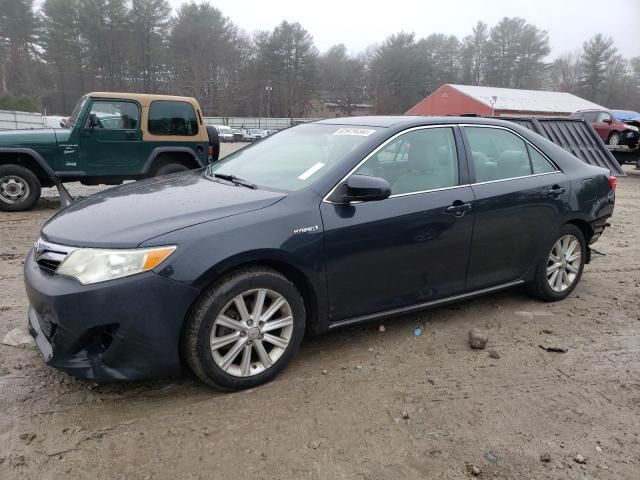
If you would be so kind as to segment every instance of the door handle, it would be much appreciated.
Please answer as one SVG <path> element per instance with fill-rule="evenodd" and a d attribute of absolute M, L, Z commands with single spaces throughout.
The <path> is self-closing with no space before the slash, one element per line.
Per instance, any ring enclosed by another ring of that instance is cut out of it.
<path fill-rule="evenodd" d="M 550 196 L 557 196 L 562 194 L 566 192 L 566 190 L 564 187 L 560 187 L 557 185 L 555 185 L 546 193 Z"/>
<path fill-rule="evenodd" d="M 461 217 L 465 215 L 464 214 L 472 209 L 472 203 L 465 203 L 457 199 L 453 204 L 445 208 L 446 212 L 454 215 L 457 217 Z"/>
<path fill-rule="evenodd" d="M 136 140 L 137 138 L 137 132 L 133 131 L 128 131 L 130 132 L 126 132 L 126 139 L 129 140 Z"/>

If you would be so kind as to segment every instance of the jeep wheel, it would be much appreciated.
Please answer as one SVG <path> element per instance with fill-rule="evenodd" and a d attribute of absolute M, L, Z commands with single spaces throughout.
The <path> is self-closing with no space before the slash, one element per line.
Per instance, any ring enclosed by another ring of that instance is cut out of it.
<path fill-rule="evenodd" d="M 0 210 L 7 211 L 23 211 L 28 210 L 33 207 L 40 197 L 41 191 L 41 186 L 39 181 L 35 174 L 28 169 L 17 165 L 2 165 L 0 168 Z"/>
<path fill-rule="evenodd" d="M 177 163 L 169 163 L 164 165 L 157 169 L 155 176 L 160 176 L 187 171 L 189 168 L 183 164 Z"/>

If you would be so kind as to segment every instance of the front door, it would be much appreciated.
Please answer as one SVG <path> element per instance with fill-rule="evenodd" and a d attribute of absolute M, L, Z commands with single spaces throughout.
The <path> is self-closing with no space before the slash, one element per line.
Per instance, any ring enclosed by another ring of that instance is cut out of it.
<path fill-rule="evenodd" d="M 93 99 L 90 111 L 80 131 L 80 166 L 91 175 L 118 176 L 137 173 L 141 162 L 141 150 L 142 134 L 140 122 L 140 107 L 136 102 L 130 101 L 102 99 Z"/>
<path fill-rule="evenodd" d="M 595 121 L 592 125 L 594 129 L 605 143 L 608 143 L 609 136 L 613 129 L 612 126 L 612 122 L 613 120 L 610 114 L 606 112 L 598 112 L 596 116 Z"/>
<path fill-rule="evenodd" d="M 466 126 L 463 130 L 471 152 L 470 168 L 475 181 L 472 186 L 475 199 L 475 221 L 469 268 L 467 289 L 474 290 L 519 280 L 543 253 L 558 227 L 568 201 L 570 184 L 563 173 L 536 149 L 510 130 L 498 127 Z"/>
<path fill-rule="evenodd" d="M 466 271 L 473 225 L 473 193 L 468 185 L 461 185 L 458 158 L 454 128 L 450 127 L 412 129 L 392 139 L 363 163 L 354 173 L 382 177 L 392 185 L 391 198 L 380 201 L 342 205 L 323 202 L 321 206 L 325 235 L 330 312 L 330 320 L 336 321 L 423 303 L 464 292 Z"/>

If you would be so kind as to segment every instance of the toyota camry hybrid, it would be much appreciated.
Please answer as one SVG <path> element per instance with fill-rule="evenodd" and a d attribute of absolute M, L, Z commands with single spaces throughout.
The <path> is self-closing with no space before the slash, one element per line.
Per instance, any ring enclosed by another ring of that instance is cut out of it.
<path fill-rule="evenodd" d="M 616 179 L 607 170 L 585 164 L 551 142 L 515 124 L 494 119 L 418 117 L 365 117 L 319 121 L 290 128 L 238 151 L 204 169 L 150 179 L 110 189 L 64 208 L 45 224 L 24 266 L 31 332 L 48 365 L 95 382 L 173 376 L 187 366 L 205 383 L 227 390 L 249 388 L 272 379 L 293 357 L 306 333 L 317 334 L 338 327 L 411 312 L 519 285 L 544 301 L 558 301 L 573 292 L 614 207 Z"/>

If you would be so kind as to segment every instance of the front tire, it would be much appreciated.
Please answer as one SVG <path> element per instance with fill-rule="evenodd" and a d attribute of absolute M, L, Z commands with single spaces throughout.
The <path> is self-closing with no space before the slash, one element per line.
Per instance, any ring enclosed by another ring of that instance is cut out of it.
<path fill-rule="evenodd" d="M 206 291 L 196 305 L 187 321 L 182 341 L 183 355 L 191 369 L 203 382 L 223 390 L 239 390 L 254 387 L 269 381 L 285 368 L 297 351 L 304 335 L 306 315 L 303 299 L 293 283 L 277 272 L 266 268 L 253 268 L 236 272 L 224 278 Z"/>
<path fill-rule="evenodd" d="M 0 168 L 0 210 L 9 212 L 30 210 L 40 198 L 41 192 L 41 185 L 36 175 L 30 170 L 24 167 L 17 165 L 2 165 Z"/>
<path fill-rule="evenodd" d="M 612 132 L 609 137 L 608 140 L 608 144 L 612 146 L 618 146 L 620 143 L 620 134 L 617 132 Z"/>
<path fill-rule="evenodd" d="M 540 259 L 537 266 L 534 280 L 528 284 L 528 290 L 531 295 L 544 301 L 551 302 L 562 300 L 568 296 L 576 287 L 581 277 L 584 267 L 587 250 L 585 238 L 581 230 L 573 224 L 565 224 L 558 233 L 544 258 Z"/>

